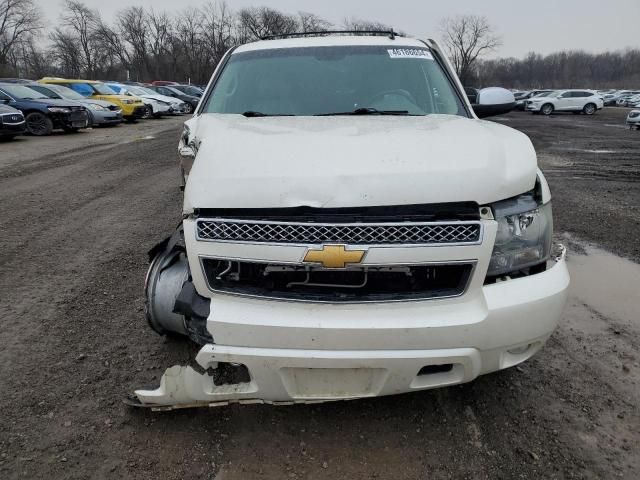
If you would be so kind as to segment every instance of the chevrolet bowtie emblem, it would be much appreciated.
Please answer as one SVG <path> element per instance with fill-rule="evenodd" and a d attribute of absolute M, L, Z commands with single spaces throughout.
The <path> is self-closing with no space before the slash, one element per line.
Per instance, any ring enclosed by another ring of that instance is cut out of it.
<path fill-rule="evenodd" d="M 365 250 L 347 250 L 344 245 L 323 245 L 321 249 L 310 249 L 307 251 L 303 261 L 307 263 L 318 263 L 327 268 L 344 268 L 349 264 L 360 263 L 365 255 Z"/>

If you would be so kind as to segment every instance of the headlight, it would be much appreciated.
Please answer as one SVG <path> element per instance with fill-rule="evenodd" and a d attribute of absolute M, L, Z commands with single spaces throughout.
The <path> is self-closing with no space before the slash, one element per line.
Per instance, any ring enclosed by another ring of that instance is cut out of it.
<path fill-rule="evenodd" d="M 125 104 L 132 104 L 136 103 L 136 100 L 126 99 L 125 98 L 122 102 Z"/>
<path fill-rule="evenodd" d="M 100 111 L 106 110 L 107 109 L 102 106 L 97 104 L 89 104 L 89 108 L 93 110 Z"/>
<path fill-rule="evenodd" d="M 533 194 L 525 194 L 518 197 L 493 204 L 494 216 L 498 224 L 495 243 L 487 275 L 492 276 L 500 275 L 519 270 L 539 264 L 547 260 L 550 254 L 553 229 L 551 201 L 543 205 L 538 204 Z"/>
<path fill-rule="evenodd" d="M 47 107 L 48 111 L 54 113 L 68 113 L 71 111 L 67 108 L 63 107 Z"/>

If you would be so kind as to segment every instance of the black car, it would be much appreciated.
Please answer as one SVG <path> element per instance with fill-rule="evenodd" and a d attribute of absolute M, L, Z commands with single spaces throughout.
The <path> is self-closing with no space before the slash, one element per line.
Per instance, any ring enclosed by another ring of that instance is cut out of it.
<path fill-rule="evenodd" d="M 190 114 L 194 111 L 199 102 L 199 98 L 195 96 L 186 94 L 172 86 L 163 86 L 154 85 L 146 87 L 157 92 L 162 95 L 164 95 L 172 97 L 177 98 L 187 104 L 187 108 L 184 113 Z"/>
<path fill-rule="evenodd" d="M 11 139 L 16 136 L 25 133 L 26 129 L 26 124 L 25 119 L 21 111 L 0 103 L 0 139 Z"/>
<path fill-rule="evenodd" d="M 198 87 L 193 85 L 183 84 L 177 85 L 171 85 L 171 88 L 178 90 L 185 94 L 193 96 L 200 98 L 203 95 L 204 91 Z"/>
<path fill-rule="evenodd" d="M 25 118 L 27 131 L 34 136 L 49 135 L 53 129 L 62 129 L 67 132 L 75 132 L 82 128 L 88 128 L 88 115 L 85 107 L 79 103 L 71 100 L 52 99 L 23 85 L 7 83 L 0 83 L 0 102 L 21 111 Z"/>

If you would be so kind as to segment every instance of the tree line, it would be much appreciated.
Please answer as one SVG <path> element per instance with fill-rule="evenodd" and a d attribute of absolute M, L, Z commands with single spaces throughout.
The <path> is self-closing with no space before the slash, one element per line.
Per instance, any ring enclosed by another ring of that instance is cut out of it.
<path fill-rule="evenodd" d="M 211 0 L 198 8 L 190 7 L 174 13 L 134 6 L 121 9 L 110 22 L 103 19 L 98 11 L 87 7 L 82 0 L 65 0 L 52 29 L 48 30 L 35 0 L 0 0 L 0 77 L 40 78 L 44 76 L 120 80 L 150 81 L 156 79 L 187 81 L 198 84 L 206 83 L 218 62 L 229 48 L 270 35 L 338 29 L 353 30 L 390 30 L 384 23 L 346 19 L 338 26 L 312 13 L 302 12 L 290 14 L 267 7 L 256 7 L 233 10 L 222 0 Z M 640 50 L 594 54 L 578 51 L 561 52 L 543 56 L 533 52 L 522 59 L 509 58 L 488 60 L 481 58 L 502 44 L 486 17 L 464 15 L 445 19 L 441 23 L 440 36 L 456 69 L 466 85 L 481 87 L 495 85 L 518 88 L 557 87 L 591 87 L 595 88 L 640 86 Z"/>

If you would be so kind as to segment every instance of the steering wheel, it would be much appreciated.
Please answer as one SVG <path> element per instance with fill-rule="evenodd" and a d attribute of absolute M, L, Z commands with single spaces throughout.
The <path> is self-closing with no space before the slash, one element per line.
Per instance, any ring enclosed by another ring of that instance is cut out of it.
<path fill-rule="evenodd" d="M 371 106 L 371 105 L 376 103 L 376 101 L 380 100 L 384 97 L 388 95 L 394 95 L 403 97 L 413 104 L 413 105 L 418 106 L 417 101 L 409 91 L 402 89 L 391 89 L 393 90 L 388 90 L 380 92 L 371 97 L 365 105 L 367 107 Z"/>

